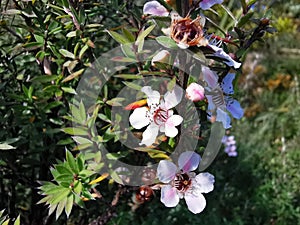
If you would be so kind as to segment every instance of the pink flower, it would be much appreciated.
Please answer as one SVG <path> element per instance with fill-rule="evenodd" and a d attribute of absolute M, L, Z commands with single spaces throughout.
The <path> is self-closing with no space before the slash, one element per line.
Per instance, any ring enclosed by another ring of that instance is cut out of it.
<path fill-rule="evenodd" d="M 200 101 L 204 99 L 205 97 L 204 92 L 205 92 L 204 88 L 200 85 L 196 83 L 192 83 L 187 87 L 186 92 L 186 94 L 187 98 L 194 102 Z"/>
<path fill-rule="evenodd" d="M 164 183 L 168 183 L 161 188 L 161 202 L 167 207 L 174 207 L 178 204 L 180 199 L 184 198 L 188 207 L 191 212 L 195 214 L 199 213 L 203 211 L 206 205 L 206 201 L 202 193 L 207 193 L 212 191 L 214 187 L 214 176 L 209 173 L 201 173 L 197 175 L 191 171 L 195 170 L 198 166 L 201 159 L 197 153 L 190 151 L 188 151 L 181 154 L 178 160 L 178 167 L 173 163 L 167 160 L 160 160 L 157 171 L 157 175 L 160 181 Z"/>
<path fill-rule="evenodd" d="M 159 131 L 164 132 L 167 137 L 175 137 L 178 133 L 176 126 L 180 125 L 183 119 L 180 115 L 173 115 L 173 110 L 170 109 L 174 107 L 181 101 L 182 95 L 182 89 L 177 86 L 176 85 L 173 91 L 169 91 L 165 94 L 163 99 L 161 99 L 160 92 L 152 90 L 151 86 L 146 86 L 141 89 L 147 96 L 147 103 L 148 107 L 136 108 L 130 116 L 129 119 L 130 124 L 136 129 L 140 129 L 146 126 L 148 126 L 146 130 L 143 133 L 143 137 L 140 145 L 144 145 L 149 146 L 155 142 L 157 136 Z"/>
<path fill-rule="evenodd" d="M 157 16 L 161 16 L 165 17 L 169 15 L 169 13 L 167 9 L 162 5 L 159 2 L 155 1 L 150 1 L 145 4 L 143 8 L 143 12 L 144 14 L 148 14 Z"/>

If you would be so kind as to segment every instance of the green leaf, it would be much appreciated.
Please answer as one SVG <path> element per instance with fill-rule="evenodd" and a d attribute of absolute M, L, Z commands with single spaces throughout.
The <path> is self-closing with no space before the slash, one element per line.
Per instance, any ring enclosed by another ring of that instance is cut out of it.
<path fill-rule="evenodd" d="M 156 41 L 163 46 L 170 49 L 178 49 L 178 47 L 175 41 L 169 37 L 165 36 L 160 36 L 156 38 Z"/>
<path fill-rule="evenodd" d="M 89 134 L 88 133 L 87 128 L 83 127 L 79 128 L 81 127 L 69 127 L 65 128 L 62 128 L 62 132 L 63 131 L 68 134 L 73 135 L 80 135 L 84 136 Z"/>
<path fill-rule="evenodd" d="M 84 144 L 80 144 L 74 147 L 73 149 L 74 151 L 77 150 L 84 150 L 93 146 L 93 143 L 86 143 Z"/>
<path fill-rule="evenodd" d="M 67 167 L 66 166 L 62 164 L 57 164 L 59 165 L 55 165 L 55 169 L 61 174 L 67 175 L 69 176 L 73 175 L 72 171 Z"/>
<path fill-rule="evenodd" d="M 241 27 L 247 23 L 248 23 L 251 17 L 253 16 L 254 12 L 250 12 L 245 15 L 246 16 L 241 17 L 241 18 L 238 23 L 237 26 L 238 27 L 240 28 Z"/>
<path fill-rule="evenodd" d="M 134 37 L 133 33 L 131 33 L 128 29 L 124 28 L 123 27 L 122 31 L 124 35 L 127 39 L 128 40 L 131 42 L 134 42 L 135 40 L 135 35 Z"/>
<path fill-rule="evenodd" d="M 116 74 L 118 75 L 114 75 L 114 77 L 125 79 L 142 79 L 143 77 L 143 76 L 135 74 Z"/>
<path fill-rule="evenodd" d="M 112 38 L 118 42 L 118 43 L 123 44 L 130 43 L 130 41 L 124 36 L 114 31 L 112 31 L 106 30 Z"/>
<path fill-rule="evenodd" d="M 67 198 L 67 201 L 65 205 L 65 212 L 67 216 L 68 219 L 70 214 L 71 213 L 74 201 L 74 197 L 75 196 L 71 195 Z"/>
<path fill-rule="evenodd" d="M 79 173 L 76 161 L 75 160 L 75 159 L 70 151 L 66 150 L 66 159 L 68 163 L 68 164 L 73 172 L 76 174 L 78 174 Z"/>
<path fill-rule="evenodd" d="M 129 62 L 130 63 L 137 62 L 137 60 L 133 58 L 131 58 L 120 56 L 116 56 L 110 59 L 113 61 L 118 62 Z"/>
<path fill-rule="evenodd" d="M 85 69 L 83 69 L 85 68 L 81 69 L 73 73 L 64 79 L 62 82 L 63 83 L 67 82 L 74 79 L 79 76 L 83 73 Z"/>
<path fill-rule="evenodd" d="M 94 143 L 90 140 L 89 139 L 78 136 L 72 136 L 73 139 L 76 143 L 81 144 L 91 144 Z"/>
<path fill-rule="evenodd" d="M 51 206 L 53 204 L 57 204 L 63 200 L 68 197 L 69 194 L 71 194 L 71 189 L 69 188 L 62 187 L 63 189 L 61 191 L 54 194 L 53 197 L 50 202 Z"/>
<path fill-rule="evenodd" d="M 73 189 L 76 194 L 80 194 L 82 191 L 82 187 L 83 189 L 82 183 L 78 180 L 77 179 L 74 183 L 74 185 Z"/>
<path fill-rule="evenodd" d="M 120 184 L 123 184 L 123 181 L 122 180 L 117 173 L 113 170 L 111 170 L 110 173 L 110 175 L 114 181 Z"/>
<path fill-rule="evenodd" d="M 75 59 L 75 55 L 67 50 L 65 49 L 60 49 L 59 52 L 65 57 Z"/>
<path fill-rule="evenodd" d="M 67 198 L 66 198 L 61 201 L 59 203 L 56 210 L 56 221 L 58 219 L 62 212 L 65 207 L 65 206 L 67 202 Z"/>
<path fill-rule="evenodd" d="M 126 86 L 135 90 L 136 90 L 140 91 L 142 87 L 141 86 L 134 83 L 130 82 L 123 81 L 123 82 Z"/>
<path fill-rule="evenodd" d="M 121 47 L 121 49 L 125 56 L 131 58 L 135 59 L 136 57 L 136 56 L 133 50 L 133 44 L 122 44 Z"/>
<path fill-rule="evenodd" d="M 16 149 L 16 147 L 10 145 L 5 143 L 0 143 L 0 150 L 7 150 Z"/>
<path fill-rule="evenodd" d="M 67 93 L 77 95 L 77 94 L 76 90 L 70 87 L 61 87 L 62 90 Z"/>
<path fill-rule="evenodd" d="M 86 45 L 80 50 L 79 55 L 79 59 L 82 59 L 83 54 L 84 54 L 89 47 L 90 46 Z"/>
<path fill-rule="evenodd" d="M 82 121 L 86 121 L 86 112 L 85 107 L 83 103 L 83 101 L 81 101 L 79 105 L 80 120 Z"/>
<path fill-rule="evenodd" d="M 29 42 L 31 43 L 27 43 L 22 46 L 25 48 L 34 48 L 43 47 L 43 43 L 37 42 Z"/>
<path fill-rule="evenodd" d="M 118 98 L 114 98 L 110 100 L 106 101 L 106 105 L 107 104 L 111 106 L 122 106 L 121 102 L 125 100 L 125 98 L 117 97 Z"/>
<path fill-rule="evenodd" d="M 139 34 L 136 41 L 139 43 L 140 42 L 144 40 L 151 32 L 155 27 L 156 25 L 154 24 L 150 26 L 145 30 L 140 33 Z"/>

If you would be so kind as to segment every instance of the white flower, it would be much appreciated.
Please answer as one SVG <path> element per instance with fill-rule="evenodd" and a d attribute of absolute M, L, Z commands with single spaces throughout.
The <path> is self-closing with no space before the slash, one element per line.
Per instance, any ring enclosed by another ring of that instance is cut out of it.
<path fill-rule="evenodd" d="M 209 173 L 201 173 L 197 175 L 191 171 L 195 170 L 198 166 L 201 159 L 197 153 L 190 151 L 188 151 L 181 154 L 178 160 L 179 170 L 175 164 L 167 160 L 161 160 L 158 166 L 157 173 L 159 180 L 164 183 L 169 183 L 163 186 L 161 190 L 161 202 L 167 207 L 175 207 L 179 202 L 180 198 L 184 198 L 189 210 L 195 214 L 199 213 L 203 211 L 206 205 L 206 201 L 202 193 L 207 193 L 212 191 L 214 187 L 214 176 Z"/>
<path fill-rule="evenodd" d="M 143 137 L 140 145 L 144 145 L 149 146 L 154 143 L 159 131 L 164 132 L 167 137 L 175 137 L 178 133 L 176 126 L 180 125 L 183 120 L 181 116 L 177 115 L 173 115 L 173 110 L 170 109 L 174 107 L 181 101 L 182 95 L 182 90 L 179 86 L 175 86 L 174 90 L 165 94 L 163 99 L 161 99 L 160 92 L 152 90 L 151 86 L 146 86 L 141 89 L 147 96 L 147 103 L 148 107 L 136 108 L 130 116 L 129 119 L 130 124 L 136 129 L 140 129 L 146 126 L 148 126 L 146 130 L 143 133 Z"/>

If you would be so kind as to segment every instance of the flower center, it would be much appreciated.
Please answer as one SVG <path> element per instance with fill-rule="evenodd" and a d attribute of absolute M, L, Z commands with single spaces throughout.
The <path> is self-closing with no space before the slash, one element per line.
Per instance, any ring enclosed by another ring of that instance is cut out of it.
<path fill-rule="evenodd" d="M 204 33 L 202 29 L 202 27 L 199 22 L 199 18 L 195 19 L 197 20 L 192 20 L 192 19 L 188 17 L 189 18 L 185 18 L 178 20 L 173 21 L 173 23 L 171 27 L 171 36 L 177 43 L 182 42 L 189 45 L 189 46 L 193 46 L 199 44 L 199 42 L 203 37 Z"/>
<path fill-rule="evenodd" d="M 192 182 L 188 174 L 186 173 L 180 173 L 176 174 L 174 181 L 174 187 L 180 192 L 186 192 L 190 187 Z"/>
<path fill-rule="evenodd" d="M 160 125 L 164 124 L 167 121 L 168 117 L 168 110 L 162 109 L 163 108 L 158 108 L 158 110 L 157 108 L 153 114 L 153 120 L 155 124 Z"/>

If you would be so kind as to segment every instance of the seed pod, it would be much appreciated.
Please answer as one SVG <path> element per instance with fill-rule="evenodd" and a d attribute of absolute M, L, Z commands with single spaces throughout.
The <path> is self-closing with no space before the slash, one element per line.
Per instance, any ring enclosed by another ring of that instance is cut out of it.
<path fill-rule="evenodd" d="M 146 186 L 142 186 L 136 191 L 135 198 L 133 198 L 134 203 L 139 204 L 141 204 L 147 201 L 150 201 L 152 199 L 154 192 L 151 188 L 152 187 Z"/>

